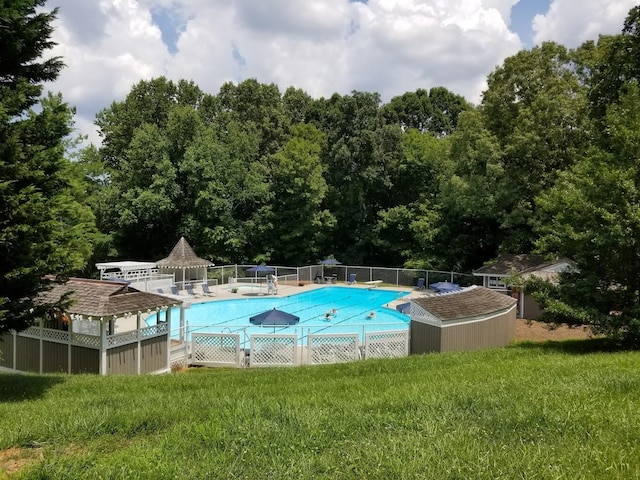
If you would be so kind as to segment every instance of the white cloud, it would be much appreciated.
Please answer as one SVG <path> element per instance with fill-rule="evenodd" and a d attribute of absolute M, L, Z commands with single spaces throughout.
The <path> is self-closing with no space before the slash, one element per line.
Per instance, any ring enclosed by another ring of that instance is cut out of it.
<path fill-rule="evenodd" d="M 276 83 L 283 92 L 288 86 L 299 87 L 315 97 L 346 94 L 353 90 L 374 91 L 381 94 L 383 101 L 416 89 L 443 86 L 473 102 L 479 101 L 488 74 L 506 58 L 522 48 L 519 37 L 508 28 L 511 9 L 519 0 L 372 0 L 365 3 L 342 0 L 215 0 L 99 0 L 58 0 L 60 9 L 53 36 L 58 45 L 53 53 L 63 56 L 67 66 L 50 89 L 62 92 L 66 101 L 78 108 L 77 127 L 86 133 L 98 111 L 123 98 L 138 81 L 164 75 L 174 80 L 190 79 L 206 91 L 215 94 L 226 80 L 237 82 L 253 77 L 264 83 Z M 579 9 L 570 9 L 569 0 L 554 0 L 547 15 L 536 17 L 536 39 L 552 39 L 568 45 L 578 43 L 593 30 L 592 38 L 614 25 L 613 33 L 619 31 L 629 6 L 627 0 L 584 0 Z M 160 9 L 171 12 L 180 28 L 175 54 L 171 55 L 152 14 Z"/>
<path fill-rule="evenodd" d="M 637 4 L 637 0 L 583 0 L 578 3 L 574 0 L 553 0 L 546 15 L 536 15 L 533 22 L 534 36 L 534 43 L 538 44 L 544 41 L 550 40 L 564 45 L 569 48 L 574 48 L 588 40 L 597 40 L 600 34 L 617 34 L 621 32 L 624 21 L 630 9 Z"/>

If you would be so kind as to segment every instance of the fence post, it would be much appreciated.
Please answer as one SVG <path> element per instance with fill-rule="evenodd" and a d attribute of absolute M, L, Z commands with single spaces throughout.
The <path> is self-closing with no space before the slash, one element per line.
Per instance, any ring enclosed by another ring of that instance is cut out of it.
<path fill-rule="evenodd" d="M 138 310 L 136 320 L 136 337 L 137 341 L 136 346 L 136 374 L 139 375 L 141 374 L 141 339 L 140 328 L 141 312 Z"/>
<path fill-rule="evenodd" d="M 17 362 L 17 355 L 16 351 L 17 345 L 17 331 L 13 329 L 13 355 L 12 362 L 13 370 L 16 370 Z"/>
<path fill-rule="evenodd" d="M 99 375 L 107 375 L 107 361 L 106 338 L 106 326 L 104 320 L 100 318 L 100 348 L 99 352 L 100 356 L 99 367 Z"/>
<path fill-rule="evenodd" d="M 43 319 L 39 319 L 39 323 L 39 373 L 42 374 L 43 372 L 43 338 L 43 333 L 44 323 Z"/>

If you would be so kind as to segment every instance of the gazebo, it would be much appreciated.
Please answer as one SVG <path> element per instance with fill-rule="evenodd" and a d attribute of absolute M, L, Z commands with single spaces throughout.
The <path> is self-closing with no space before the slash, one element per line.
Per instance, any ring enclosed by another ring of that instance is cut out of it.
<path fill-rule="evenodd" d="M 133 374 L 165 372 L 169 370 L 171 315 L 171 307 L 182 305 L 180 300 L 138 290 L 129 286 L 127 282 L 115 280 L 105 281 L 81 278 L 70 278 L 66 282 L 53 284 L 51 288 L 41 293 L 37 302 L 44 304 L 54 304 L 67 295 L 71 303 L 64 310 L 54 309 L 37 324 L 19 332 L 10 332 L 0 336 L 0 370 L 41 373 L 65 372 L 70 373 L 121 374 Z"/>
<path fill-rule="evenodd" d="M 160 273 L 175 274 L 175 283 L 179 285 L 183 288 L 186 283 L 197 282 L 207 283 L 207 269 L 216 265 L 208 260 L 198 257 L 185 238 L 182 236 L 169 255 L 169 256 L 156 262 L 158 268 Z"/>

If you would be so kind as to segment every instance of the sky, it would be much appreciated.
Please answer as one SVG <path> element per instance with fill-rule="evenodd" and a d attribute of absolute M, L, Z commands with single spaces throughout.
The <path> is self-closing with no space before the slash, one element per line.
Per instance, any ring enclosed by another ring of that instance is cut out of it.
<path fill-rule="evenodd" d="M 137 82 L 161 76 L 174 80 L 191 79 L 206 93 L 217 94 L 223 83 L 255 78 L 262 83 L 276 83 L 283 93 L 289 86 L 299 88 L 316 98 L 359 91 L 378 92 L 384 103 L 405 92 L 442 86 L 476 104 L 480 103 L 487 76 L 508 57 L 548 40 L 573 48 L 588 40 L 597 40 L 599 34 L 620 34 L 626 15 L 637 0 L 452 0 L 48 0 L 45 8 L 59 8 L 52 37 L 57 44 L 50 53 L 61 56 L 66 65 L 57 80 L 46 85 L 46 89 L 62 93 L 64 100 L 76 108 L 75 131 L 88 136 L 88 141 L 99 144 L 100 138 L 94 125 L 95 115 L 115 101 L 122 101 Z"/>

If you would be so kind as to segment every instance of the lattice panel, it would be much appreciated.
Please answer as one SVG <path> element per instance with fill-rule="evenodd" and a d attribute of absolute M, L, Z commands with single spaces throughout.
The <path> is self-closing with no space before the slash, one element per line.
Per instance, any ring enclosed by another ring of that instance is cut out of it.
<path fill-rule="evenodd" d="M 137 341 L 137 333 L 136 329 L 131 331 L 122 333 L 106 337 L 107 346 L 110 347 L 132 343 Z"/>
<path fill-rule="evenodd" d="M 72 343 L 84 346 L 99 348 L 100 346 L 100 336 L 90 335 L 84 334 L 74 333 L 72 337 Z"/>
<path fill-rule="evenodd" d="M 230 365 L 241 366 L 240 355 L 240 334 L 219 333 L 221 334 L 192 334 L 191 339 L 191 363 L 195 365 L 214 366 Z"/>
<path fill-rule="evenodd" d="M 367 333 L 365 337 L 365 358 L 390 358 L 407 356 L 409 352 L 409 331 L 397 331 L 395 332 L 375 332 Z"/>
<path fill-rule="evenodd" d="M 250 366 L 291 366 L 296 365 L 297 351 L 297 335 L 277 335 L 257 334 L 251 336 L 250 343 L 251 347 L 250 360 Z"/>
<path fill-rule="evenodd" d="M 20 332 L 18 332 L 22 335 L 32 336 L 39 337 L 40 335 L 40 328 L 38 327 L 30 326 L 32 327 L 28 327 Z"/>
<path fill-rule="evenodd" d="M 310 364 L 325 364 L 347 362 L 359 359 L 358 338 L 358 334 L 349 334 L 329 335 L 325 334 L 319 335 L 310 334 L 308 337 L 308 352 Z"/>
<path fill-rule="evenodd" d="M 42 335 L 43 339 L 61 343 L 68 343 L 69 339 L 69 333 L 66 331 L 57 330 L 53 329 L 42 329 Z"/>

